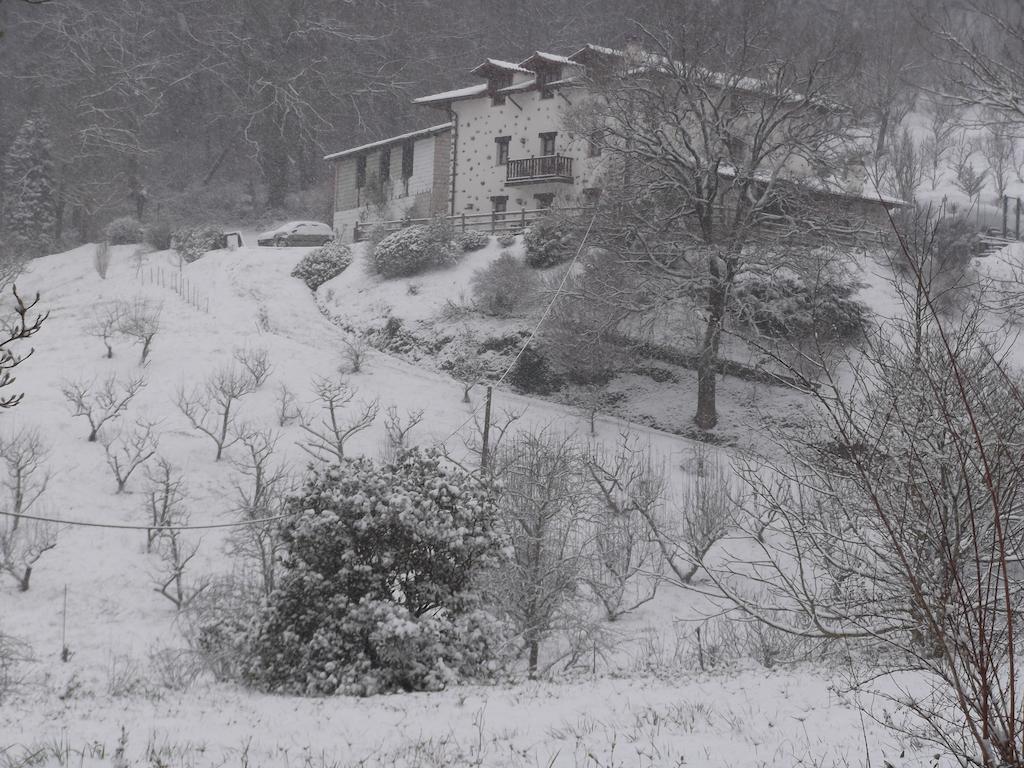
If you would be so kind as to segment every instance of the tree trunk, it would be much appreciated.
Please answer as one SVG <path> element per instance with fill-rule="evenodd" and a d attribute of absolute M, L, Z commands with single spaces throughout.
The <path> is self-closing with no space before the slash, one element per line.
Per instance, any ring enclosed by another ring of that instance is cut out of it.
<path fill-rule="evenodd" d="M 889 122 L 890 118 L 890 108 L 887 106 L 880 110 L 879 130 L 875 150 L 875 159 L 878 160 L 885 153 Z"/>
<path fill-rule="evenodd" d="M 697 407 L 694 421 L 697 427 L 703 430 L 713 429 L 717 423 L 716 397 L 717 393 L 718 358 L 722 326 L 726 308 L 727 297 L 732 269 L 727 266 L 727 275 L 722 275 L 716 265 L 711 268 L 712 283 L 708 290 L 708 318 L 700 350 L 697 369 L 698 381 Z M 712 255 L 711 259 L 716 260 L 718 256 Z"/>
<path fill-rule="evenodd" d="M 528 665 L 528 673 L 530 678 L 532 679 L 536 677 L 539 657 L 539 642 L 536 640 L 530 640 L 528 643 L 529 650 Z"/>
<path fill-rule="evenodd" d="M 29 589 L 30 579 L 32 572 L 32 566 L 27 565 L 22 576 L 18 580 L 18 589 L 22 592 L 27 592 Z"/>

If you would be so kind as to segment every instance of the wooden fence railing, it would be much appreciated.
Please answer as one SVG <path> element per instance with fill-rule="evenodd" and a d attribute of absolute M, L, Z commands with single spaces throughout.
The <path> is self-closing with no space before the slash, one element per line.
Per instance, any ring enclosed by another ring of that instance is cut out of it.
<path fill-rule="evenodd" d="M 497 234 L 521 232 L 537 220 L 550 213 L 553 209 L 523 209 L 516 211 L 474 213 L 443 217 L 452 224 L 456 231 L 464 231 L 473 230 Z M 406 219 L 369 222 L 357 222 L 354 227 L 353 238 L 356 242 L 360 241 L 372 231 L 378 229 L 390 233 L 412 225 L 429 224 L 434 218 L 410 218 Z M 587 212 L 592 209 L 584 207 L 556 208 L 559 214 L 571 215 Z"/>
<path fill-rule="evenodd" d="M 865 222 L 843 225 L 830 221 L 825 217 L 818 221 L 812 219 L 795 221 L 783 216 L 763 215 L 750 229 L 764 239 L 799 244 L 819 242 L 862 247 L 880 244 L 887 231 L 876 224 Z M 593 212 L 593 207 L 559 207 L 558 208 L 524 209 L 517 211 L 470 213 L 443 217 L 452 224 L 456 231 L 474 230 L 496 234 L 521 232 L 538 219 L 553 212 L 569 216 Z M 409 226 L 431 223 L 432 218 L 408 218 L 404 219 L 356 223 L 353 234 L 355 242 L 362 241 L 372 230 L 379 229 L 389 234 Z M 716 213 L 714 217 L 715 225 L 727 229 L 731 226 L 725 213 Z M 698 231 L 694 222 L 694 232 Z"/>

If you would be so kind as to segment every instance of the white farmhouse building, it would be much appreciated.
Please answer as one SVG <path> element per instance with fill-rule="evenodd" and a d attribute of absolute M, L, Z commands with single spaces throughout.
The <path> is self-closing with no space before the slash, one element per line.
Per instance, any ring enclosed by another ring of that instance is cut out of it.
<path fill-rule="evenodd" d="M 548 207 L 582 207 L 594 203 L 601 192 L 603 160 L 599 144 L 565 130 L 566 110 L 586 97 L 582 74 L 617 67 L 625 53 L 589 44 L 567 57 L 538 51 L 519 63 L 488 59 L 471 71 L 482 83 L 414 99 L 413 103 L 441 111 L 441 121 L 431 127 L 325 156 L 335 166 L 334 228 L 344 240 L 358 239 L 370 224 L 407 220 L 448 214 L 468 228 L 495 231 L 520 228 Z M 858 208 L 867 215 L 882 214 L 899 200 L 857 193 L 841 192 L 849 209 Z"/>

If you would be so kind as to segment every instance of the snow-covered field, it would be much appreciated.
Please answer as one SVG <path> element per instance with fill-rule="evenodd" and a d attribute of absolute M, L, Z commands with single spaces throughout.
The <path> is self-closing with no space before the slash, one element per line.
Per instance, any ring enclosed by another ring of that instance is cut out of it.
<path fill-rule="evenodd" d="M 752 662 L 713 673 L 700 672 L 692 654 L 692 621 L 701 611 L 688 596 L 671 589 L 614 628 L 622 639 L 614 658 L 545 681 L 462 688 L 435 694 L 313 699 L 262 695 L 200 677 L 186 691 L 174 690 L 174 652 L 184 646 L 172 605 L 154 591 L 144 531 L 67 526 L 36 565 L 29 592 L 18 592 L 12 579 L 0 581 L 0 630 L 28 642 L 32 657 L 17 669 L 24 682 L 0 702 L 0 766 L 44 765 L 261 766 L 429 765 L 532 766 L 840 766 L 926 764 L 932 753 L 919 744 L 905 743 L 862 713 L 843 691 L 842 670 L 809 665 L 765 669 Z M 86 442 L 87 424 L 70 416 L 61 383 L 143 375 L 147 383 L 121 420 L 126 425 L 143 418 L 157 422 L 160 454 L 185 471 L 192 525 L 231 521 L 236 471 L 229 460 L 214 462 L 214 443 L 191 429 L 173 402 L 180 387 L 189 388 L 229 361 L 237 348 L 266 349 L 274 367 L 267 383 L 241 403 L 240 418 L 259 427 L 280 429 L 279 451 L 297 469 L 305 464 L 299 426 L 277 427 L 275 389 L 285 384 L 302 403 L 312 401 L 311 377 L 336 372 L 347 333 L 322 313 L 314 296 L 289 273 L 306 249 L 247 248 L 214 252 L 180 270 L 172 252 L 135 255 L 133 246 L 116 246 L 106 280 L 94 270 L 92 245 L 37 260 L 18 283 L 21 293 L 40 291 L 49 319 L 32 342 L 37 352 L 17 370 L 17 389 L 28 394 L 18 409 L 0 415 L 0 430 L 36 427 L 51 447 L 49 488 L 34 511 L 64 520 L 144 524 L 141 472 L 118 494 L 101 444 Z M 440 373 L 371 351 L 364 369 L 350 378 L 362 397 L 401 409 L 424 409 L 426 418 L 412 435 L 422 445 L 448 440 L 455 451 L 461 443 L 459 431 L 480 403 L 462 404 L 462 386 Z M 342 320 L 358 325 L 371 320 L 387 305 L 411 321 L 428 319 L 466 288 L 468 276 L 498 252 L 492 247 L 455 269 L 418 278 L 412 294 L 405 280 L 384 284 L 354 267 L 319 291 L 319 300 Z M 118 339 L 114 359 L 105 359 L 102 342 L 85 331 L 97 306 L 138 295 L 162 304 L 160 327 L 147 365 L 140 366 L 138 348 Z M 495 404 L 525 410 L 523 423 L 556 424 L 568 431 L 590 431 L 577 409 L 500 390 Z M 694 448 L 685 439 L 636 425 L 635 430 L 676 468 Z M 197 570 L 216 573 L 230 568 L 221 530 L 203 534 Z M 384 433 L 379 425 L 353 439 L 353 451 L 378 456 Z M 624 422 L 609 417 L 598 422 L 599 437 L 612 441 Z M 190 303 L 168 286 L 175 279 L 188 280 Z"/>

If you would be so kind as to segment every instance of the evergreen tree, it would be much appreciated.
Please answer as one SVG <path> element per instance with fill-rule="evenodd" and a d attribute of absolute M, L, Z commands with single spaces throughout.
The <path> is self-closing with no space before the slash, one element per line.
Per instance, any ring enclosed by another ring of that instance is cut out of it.
<path fill-rule="evenodd" d="M 31 116 L 24 122 L 2 163 L 2 206 L 0 210 L 0 227 L 7 247 L 27 256 L 48 252 L 53 243 L 56 220 L 56 200 L 53 164 L 47 122 L 39 116 Z"/>

